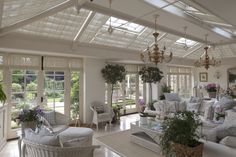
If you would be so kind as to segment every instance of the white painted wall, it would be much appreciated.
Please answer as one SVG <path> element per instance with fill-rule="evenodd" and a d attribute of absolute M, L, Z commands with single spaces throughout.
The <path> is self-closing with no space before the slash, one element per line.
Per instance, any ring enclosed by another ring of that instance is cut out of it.
<path fill-rule="evenodd" d="M 94 101 L 98 101 L 105 102 L 105 82 L 103 76 L 102 78 L 101 70 L 105 65 L 105 61 L 100 59 L 93 59 L 85 58 L 83 64 L 84 62 L 83 75 L 83 110 L 84 112 L 82 122 L 87 124 L 90 123 L 91 123 L 93 115 L 92 112 L 89 107 L 90 107 L 90 104 Z"/>
<path fill-rule="evenodd" d="M 204 85 L 210 83 L 215 83 L 220 85 L 223 89 L 227 89 L 228 83 L 228 72 L 227 72 L 229 68 L 233 68 L 236 67 L 236 63 L 235 60 L 226 60 L 221 63 L 223 64 L 218 67 L 211 67 L 207 70 L 204 68 L 196 68 L 194 75 L 196 85 Z M 201 73 L 202 72 L 207 72 L 208 74 L 208 82 L 200 82 L 199 77 L 199 73 Z M 221 76 L 218 80 L 215 76 L 216 71 L 219 71 L 221 75 Z"/>

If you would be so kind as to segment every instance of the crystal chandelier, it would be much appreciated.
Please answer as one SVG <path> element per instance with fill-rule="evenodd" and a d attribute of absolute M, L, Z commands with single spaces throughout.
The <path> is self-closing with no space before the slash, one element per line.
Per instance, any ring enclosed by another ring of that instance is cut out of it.
<path fill-rule="evenodd" d="M 217 66 L 221 64 L 221 61 L 219 60 L 215 60 L 213 56 L 211 59 L 208 54 L 209 45 L 208 47 L 207 42 L 207 34 L 206 36 L 206 46 L 204 47 L 205 53 L 204 52 L 203 56 L 199 57 L 201 58 L 195 62 L 195 66 L 198 67 L 204 66 L 202 67 L 204 67 L 208 70 L 210 66 Z"/>
<path fill-rule="evenodd" d="M 157 33 L 156 24 L 157 26 L 157 19 L 158 15 L 155 15 L 155 33 L 154 31 L 153 35 L 155 39 L 155 43 L 149 47 L 148 45 L 148 48 L 142 53 L 141 54 L 141 60 L 145 63 L 149 61 L 150 62 L 152 62 L 156 64 L 157 65 L 158 63 L 162 63 L 164 60 L 166 63 L 171 61 L 172 59 L 172 53 L 171 51 L 169 55 L 165 55 L 166 47 L 164 46 L 162 50 L 159 49 L 158 44 L 158 39 L 157 39 L 159 35 L 159 33 Z"/>

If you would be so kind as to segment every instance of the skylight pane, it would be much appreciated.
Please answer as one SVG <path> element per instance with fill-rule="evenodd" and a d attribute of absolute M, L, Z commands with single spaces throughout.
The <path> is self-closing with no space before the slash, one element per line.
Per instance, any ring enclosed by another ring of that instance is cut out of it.
<path fill-rule="evenodd" d="M 119 19 L 114 17 L 110 17 L 107 21 L 105 25 L 108 26 L 111 24 L 112 27 L 119 27 L 117 28 L 122 29 L 127 31 L 131 31 L 137 33 L 141 33 L 145 27 L 141 25 L 134 23 L 129 22 L 125 20 Z"/>
<path fill-rule="evenodd" d="M 179 39 L 174 43 L 181 45 L 185 45 L 185 43 L 188 47 L 192 47 L 196 45 L 197 43 L 197 42 L 189 39 L 181 38 Z"/>

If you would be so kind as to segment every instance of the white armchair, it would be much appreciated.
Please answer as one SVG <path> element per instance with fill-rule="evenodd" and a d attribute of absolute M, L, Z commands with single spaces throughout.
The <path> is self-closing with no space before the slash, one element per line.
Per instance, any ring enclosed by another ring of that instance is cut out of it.
<path fill-rule="evenodd" d="M 113 116 L 114 118 L 114 113 L 111 107 L 107 105 L 104 104 L 104 103 L 96 101 L 94 101 L 93 103 L 92 101 L 90 108 L 93 112 L 93 119 L 91 125 L 96 124 L 97 129 L 98 131 L 98 123 L 103 122 L 109 122 L 109 123 L 111 127 L 111 123 Z"/>

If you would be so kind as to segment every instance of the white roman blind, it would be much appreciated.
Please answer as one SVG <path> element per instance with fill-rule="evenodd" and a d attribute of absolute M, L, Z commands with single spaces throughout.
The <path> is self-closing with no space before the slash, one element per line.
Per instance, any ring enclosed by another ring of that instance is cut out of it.
<path fill-rule="evenodd" d="M 20 69 L 24 68 L 25 69 L 39 69 L 40 67 L 41 62 L 40 60 L 40 56 L 28 55 L 29 54 L 24 55 L 16 54 L 10 54 L 9 57 L 9 66 L 13 67 L 11 68 L 16 68 Z"/>
<path fill-rule="evenodd" d="M 43 61 L 43 65 L 45 70 L 58 70 L 67 69 L 69 68 L 68 63 L 68 58 L 57 57 L 45 56 Z"/>
<path fill-rule="evenodd" d="M 83 66 L 83 62 L 82 59 L 77 58 L 79 59 L 73 59 L 75 58 L 71 59 L 73 58 L 69 59 L 69 68 L 72 70 L 81 70 Z"/>
<path fill-rule="evenodd" d="M 125 68 L 128 73 L 138 73 L 138 65 L 125 65 Z"/>

